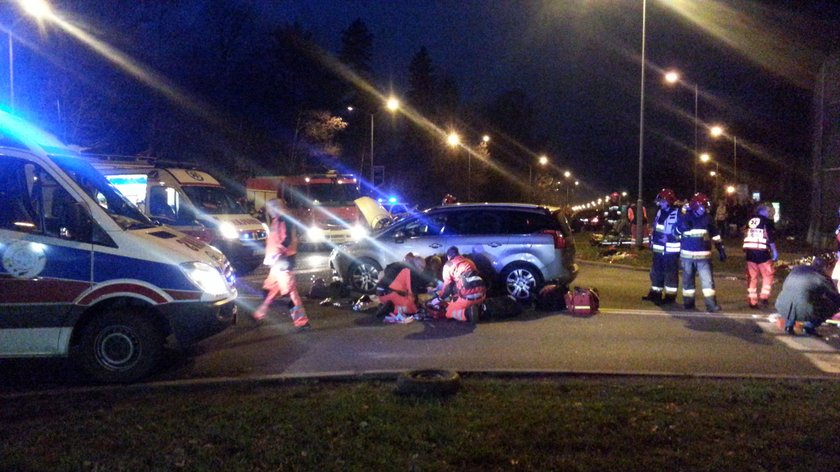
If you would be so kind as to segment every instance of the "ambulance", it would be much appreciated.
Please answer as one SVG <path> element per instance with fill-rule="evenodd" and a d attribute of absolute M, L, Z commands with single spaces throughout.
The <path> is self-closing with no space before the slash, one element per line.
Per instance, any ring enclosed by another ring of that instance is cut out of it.
<path fill-rule="evenodd" d="M 134 157 L 86 156 L 95 167 L 124 195 L 151 219 L 178 230 L 214 246 L 223 252 L 240 274 L 249 273 L 263 262 L 268 228 L 244 209 L 235 196 L 210 174 L 198 168 L 180 163 L 167 163 L 152 158 Z"/>
<path fill-rule="evenodd" d="M 167 347 L 182 348 L 220 332 L 236 321 L 236 293 L 234 272 L 225 256 L 214 247 L 171 228 L 155 224 L 111 185 L 90 163 L 49 136 L 26 128 L 26 124 L 0 111 L 0 287 L 0 358 L 70 357 L 95 380 L 110 383 L 133 382 L 150 374 L 158 365 Z"/>

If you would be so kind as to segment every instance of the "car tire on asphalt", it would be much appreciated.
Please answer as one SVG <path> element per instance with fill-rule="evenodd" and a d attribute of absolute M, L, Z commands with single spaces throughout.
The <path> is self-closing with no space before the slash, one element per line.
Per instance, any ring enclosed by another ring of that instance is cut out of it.
<path fill-rule="evenodd" d="M 80 332 L 79 341 L 75 354 L 80 365 L 95 380 L 106 383 L 130 383 L 145 377 L 155 369 L 162 357 L 164 345 L 164 335 L 145 310 L 138 307 L 127 307 L 119 310 L 98 315 L 85 325 Z"/>
<path fill-rule="evenodd" d="M 395 392 L 400 395 L 423 396 L 447 396 L 456 393 L 460 387 L 460 377 L 458 373 L 454 371 L 435 369 L 426 369 L 422 370 L 415 370 L 401 373 L 397 379 Z"/>
<path fill-rule="evenodd" d="M 527 303 L 533 300 L 537 295 L 544 284 L 542 275 L 536 267 L 526 262 L 516 262 L 509 265 L 502 271 L 501 280 L 506 293 L 521 303 Z"/>
<path fill-rule="evenodd" d="M 352 264 L 348 272 L 348 276 L 349 284 L 352 290 L 366 294 L 370 294 L 374 293 L 379 274 L 382 269 L 378 263 L 370 259 L 366 258 Z"/>

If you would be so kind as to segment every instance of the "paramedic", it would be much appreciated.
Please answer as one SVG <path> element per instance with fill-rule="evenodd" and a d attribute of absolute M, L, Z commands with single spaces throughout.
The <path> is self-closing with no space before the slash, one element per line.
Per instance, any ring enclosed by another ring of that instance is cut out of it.
<path fill-rule="evenodd" d="M 756 215 L 748 221 L 743 242 L 746 261 L 747 285 L 747 295 L 750 308 L 757 309 L 760 303 L 763 308 L 769 306 L 769 299 L 774 279 L 775 270 L 774 263 L 779 257 L 773 237 L 773 224 L 770 218 L 770 209 L 766 204 L 761 204 L 756 209 Z M 758 279 L 760 275 L 762 282 L 762 288 L 759 295 L 758 288 Z"/>
<path fill-rule="evenodd" d="M 484 283 L 474 262 L 461 255 L 457 247 L 453 246 L 446 251 L 447 261 L 444 266 L 442 275 L 443 287 L 437 292 L 437 296 L 442 299 L 450 298 L 446 311 L 445 317 L 462 321 L 477 322 L 477 314 L 485 298 L 486 288 Z"/>

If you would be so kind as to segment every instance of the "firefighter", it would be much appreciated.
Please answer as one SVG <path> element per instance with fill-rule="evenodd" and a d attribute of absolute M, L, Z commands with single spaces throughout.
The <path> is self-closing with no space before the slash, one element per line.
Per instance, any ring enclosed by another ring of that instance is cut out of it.
<path fill-rule="evenodd" d="M 297 232 L 293 222 L 286 214 L 285 203 L 279 199 L 273 199 L 266 202 L 266 210 L 271 220 L 270 232 L 267 238 L 264 264 L 271 267 L 268 275 L 264 282 L 263 287 L 267 292 L 265 299 L 252 315 L 255 320 L 259 321 L 265 318 L 271 303 L 276 297 L 289 296 L 293 305 L 290 314 L 295 327 L 302 331 L 311 327 L 300 296 L 297 290 L 294 269 L 298 243 Z"/>
<path fill-rule="evenodd" d="M 707 312 L 713 313 L 722 310 L 716 301 L 711 258 L 711 247 L 713 243 L 716 247 L 721 261 L 725 261 L 726 257 L 725 250 L 720 237 L 709 213 L 709 198 L 704 194 L 698 193 L 681 209 L 675 231 L 680 240 L 680 257 L 683 274 L 683 301 L 685 309 L 693 310 L 695 306 L 695 274 L 699 276 Z"/>
<path fill-rule="evenodd" d="M 413 315 L 419 312 L 417 297 L 419 293 L 425 293 L 430 281 L 425 275 L 425 259 L 408 252 L 403 261 L 390 264 L 382 271 L 382 277 L 377 284 L 376 293 L 381 304 L 376 316 L 383 317 L 383 322 L 393 324 L 405 324 L 414 321 Z"/>
<path fill-rule="evenodd" d="M 451 194 L 446 194 L 443 198 L 441 205 L 450 205 L 457 204 L 458 202 L 457 198 Z"/>
<path fill-rule="evenodd" d="M 679 209 L 675 204 L 677 199 L 673 190 L 664 187 L 658 194 L 655 201 L 659 208 L 656 214 L 653 235 L 650 241 L 650 246 L 653 252 L 653 260 L 650 272 L 651 287 L 648 294 L 641 299 L 658 304 L 671 304 L 675 301 L 678 290 L 678 277 L 680 253 L 680 243 L 674 231 L 678 219 Z"/>
<path fill-rule="evenodd" d="M 461 321 L 468 321 L 476 324 L 481 306 L 485 299 L 486 291 L 485 285 L 474 262 L 460 254 L 458 248 L 454 246 L 447 249 L 446 256 L 448 260 L 444 266 L 442 276 L 443 286 L 435 295 L 441 299 L 450 299 L 446 309 L 445 317 Z"/>
<path fill-rule="evenodd" d="M 775 269 L 774 264 L 778 259 L 778 254 L 773 236 L 773 224 L 770 218 L 771 210 L 766 204 L 759 204 L 756 209 L 756 215 L 748 221 L 743 242 L 743 247 L 746 257 L 747 295 L 750 308 L 759 309 L 759 302 L 762 307 L 768 307 L 771 290 L 774 279 Z M 762 287 L 759 294 L 758 290 L 758 280 L 760 275 L 762 282 Z"/>
<path fill-rule="evenodd" d="M 613 192 L 609 196 L 608 200 L 606 204 L 607 206 L 603 214 L 604 224 L 604 233 L 605 235 L 619 230 L 618 224 L 622 217 L 622 213 L 620 205 L 620 197 L 617 192 Z"/>

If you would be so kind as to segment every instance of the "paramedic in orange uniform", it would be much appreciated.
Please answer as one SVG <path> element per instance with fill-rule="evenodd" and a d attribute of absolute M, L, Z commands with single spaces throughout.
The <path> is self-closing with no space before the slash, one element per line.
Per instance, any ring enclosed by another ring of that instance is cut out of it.
<path fill-rule="evenodd" d="M 437 296 L 442 299 L 451 297 L 446 310 L 446 317 L 460 321 L 469 321 L 473 323 L 477 321 L 477 310 L 469 308 L 475 305 L 481 306 L 485 299 L 486 289 L 485 285 L 474 262 L 460 254 L 458 248 L 454 246 L 447 250 L 446 255 L 448 260 L 443 269 L 443 288 L 437 292 Z"/>

